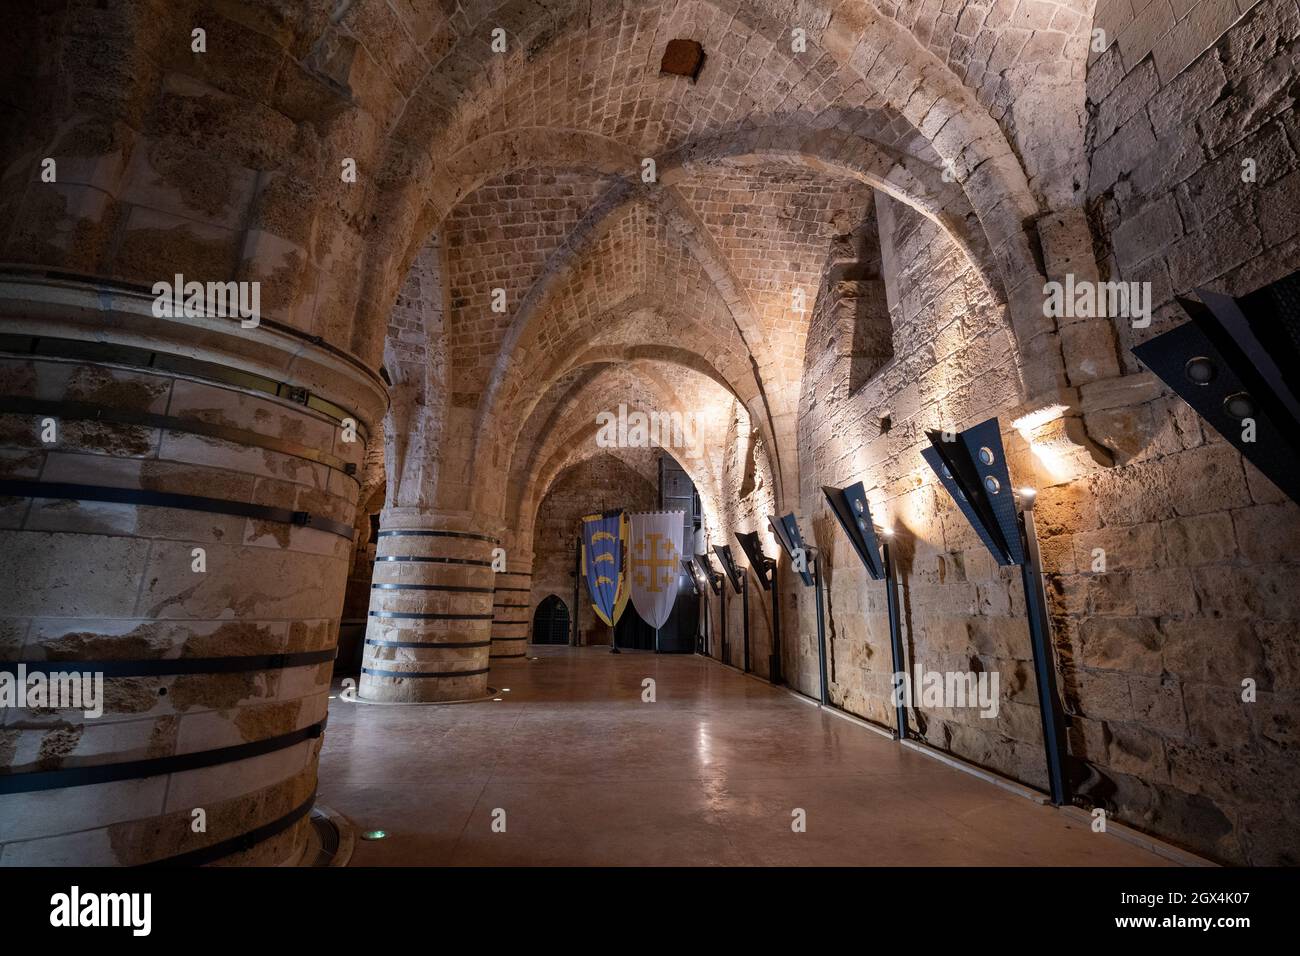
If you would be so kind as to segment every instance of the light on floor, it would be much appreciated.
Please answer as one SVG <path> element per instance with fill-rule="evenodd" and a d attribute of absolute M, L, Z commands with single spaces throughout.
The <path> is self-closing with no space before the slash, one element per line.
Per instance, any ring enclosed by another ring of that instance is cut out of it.
<path fill-rule="evenodd" d="M 364 831 L 361 835 L 362 839 L 370 841 L 375 841 L 385 839 L 387 835 L 386 831 L 380 829 Z"/>

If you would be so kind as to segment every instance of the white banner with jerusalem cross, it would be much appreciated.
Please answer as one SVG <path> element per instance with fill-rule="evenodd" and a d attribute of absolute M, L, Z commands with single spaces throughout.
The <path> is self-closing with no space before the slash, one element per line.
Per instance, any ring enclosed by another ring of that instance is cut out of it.
<path fill-rule="evenodd" d="M 640 616 L 656 630 L 666 622 L 672 611 L 678 591 L 678 578 L 681 573 L 684 521 L 684 513 L 680 511 L 666 512 L 634 513 L 630 516 L 629 566 L 632 602 Z"/>

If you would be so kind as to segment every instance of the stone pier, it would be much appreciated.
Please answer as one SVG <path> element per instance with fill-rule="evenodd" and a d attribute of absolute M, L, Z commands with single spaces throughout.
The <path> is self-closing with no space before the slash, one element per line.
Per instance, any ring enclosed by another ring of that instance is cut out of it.
<path fill-rule="evenodd" d="M 152 296 L 128 289 L 11 275 L 0 286 L 0 578 L 7 582 L 0 612 L 0 659 L 10 673 L 78 673 L 103 677 L 102 715 L 65 707 L 5 708 L 0 735 L 0 861 L 5 864 L 282 863 L 300 855 L 313 796 L 357 493 L 356 469 L 369 428 L 383 408 L 382 384 L 349 357 L 271 324 L 246 329 L 230 318 L 164 319 L 151 315 Z"/>
<path fill-rule="evenodd" d="M 381 519 L 359 694 L 363 699 L 387 702 L 423 702 L 471 699 L 486 695 L 493 616 L 492 551 L 499 539 L 478 529 L 484 526 L 472 516 L 458 513 L 431 513 L 399 508 L 386 510 Z"/>

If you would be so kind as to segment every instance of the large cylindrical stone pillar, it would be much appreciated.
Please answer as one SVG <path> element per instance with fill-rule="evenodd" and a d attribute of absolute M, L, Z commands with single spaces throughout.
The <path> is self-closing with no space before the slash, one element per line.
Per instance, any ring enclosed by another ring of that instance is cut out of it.
<path fill-rule="evenodd" d="M 28 695 L 0 712 L 0 865 L 295 863 L 306 843 L 357 492 L 356 467 L 368 427 L 383 413 L 383 383 L 355 360 L 300 333 L 268 323 L 246 329 L 230 318 L 161 318 L 152 314 L 153 296 L 127 289 L 12 275 L 0 278 L 0 581 L 0 677 Z M 37 697 L 38 674 L 80 689 L 81 701 Z"/>
<path fill-rule="evenodd" d="M 507 566 L 510 570 L 496 574 L 493 610 L 491 660 L 508 660 L 525 658 L 531 624 L 529 614 L 530 603 L 532 554 L 515 555 L 513 548 L 507 557 Z"/>
<path fill-rule="evenodd" d="M 359 694 L 363 700 L 390 702 L 432 702 L 480 698 L 487 693 L 494 582 L 491 557 L 499 539 L 483 531 L 482 521 L 467 513 L 433 513 L 407 508 L 391 508 L 381 515 Z"/>

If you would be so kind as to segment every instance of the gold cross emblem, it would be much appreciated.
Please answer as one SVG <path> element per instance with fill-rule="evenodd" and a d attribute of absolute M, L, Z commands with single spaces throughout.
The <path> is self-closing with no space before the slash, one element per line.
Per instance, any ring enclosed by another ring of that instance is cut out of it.
<path fill-rule="evenodd" d="M 647 533 L 645 540 L 638 541 L 635 549 L 636 553 L 630 560 L 637 584 L 651 593 L 658 593 L 670 586 L 675 577 L 678 559 L 674 543 L 658 533 Z M 650 557 L 645 556 L 647 540 L 649 544 Z M 660 557 L 660 541 L 663 545 L 664 556 Z"/>

